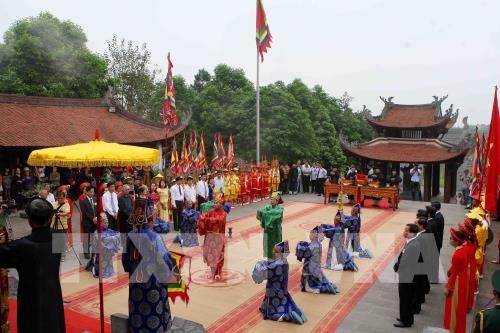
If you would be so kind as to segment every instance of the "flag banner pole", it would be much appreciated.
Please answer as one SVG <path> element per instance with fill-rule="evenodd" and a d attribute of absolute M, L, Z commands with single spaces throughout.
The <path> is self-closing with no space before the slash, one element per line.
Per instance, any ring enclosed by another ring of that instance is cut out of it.
<path fill-rule="evenodd" d="M 260 95 L 259 74 L 259 51 L 257 48 L 257 66 L 256 87 L 256 165 L 259 166 L 260 164 Z"/>

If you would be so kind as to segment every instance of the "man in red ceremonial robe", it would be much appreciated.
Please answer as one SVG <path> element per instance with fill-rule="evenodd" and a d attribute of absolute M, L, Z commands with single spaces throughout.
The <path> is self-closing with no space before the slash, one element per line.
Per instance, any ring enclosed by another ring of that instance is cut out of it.
<path fill-rule="evenodd" d="M 248 185 L 248 181 L 247 172 L 243 171 L 238 171 L 238 175 L 240 184 L 240 190 L 238 194 L 238 203 L 243 204 L 245 200 L 245 197 L 250 196 L 249 190 Z"/>
<path fill-rule="evenodd" d="M 472 223 L 469 219 L 466 219 L 464 224 L 459 224 L 459 229 L 466 234 L 467 238 L 466 242 L 464 242 L 463 247 L 467 250 L 468 254 L 468 270 L 469 268 L 468 277 L 469 282 L 468 282 L 467 305 L 467 312 L 471 311 L 474 305 L 474 294 L 477 288 L 477 281 L 476 277 L 477 267 L 476 263 L 475 254 L 477 247 L 477 241 L 475 235 L 475 229 Z"/>
<path fill-rule="evenodd" d="M 261 171 L 261 196 L 262 198 L 266 198 L 270 196 L 269 176 L 269 174 L 267 168 L 262 168 Z"/>
<path fill-rule="evenodd" d="M 260 187 L 260 182 L 261 180 L 260 173 L 256 167 L 255 166 L 252 170 L 251 175 L 251 192 L 252 198 L 261 198 Z"/>
<path fill-rule="evenodd" d="M 467 296 L 468 280 L 468 263 L 469 259 L 467 250 L 462 246 L 467 237 L 465 233 L 461 231 L 457 231 L 452 228 L 450 230 L 450 243 L 455 249 L 451 262 L 451 266 L 448 271 L 448 281 L 446 285 L 445 294 L 446 298 L 445 305 L 445 314 L 443 327 L 453 333 L 465 333 L 466 329 Z"/>
<path fill-rule="evenodd" d="M 218 192 L 214 194 L 214 208 L 201 216 L 198 222 L 198 231 L 201 236 L 205 236 L 203 247 L 203 261 L 209 266 L 210 270 L 208 278 L 217 280 L 221 279 L 222 268 L 224 263 L 225 237 L 226 213 L 223 208 L 224 204 L 224 194 Z"/>

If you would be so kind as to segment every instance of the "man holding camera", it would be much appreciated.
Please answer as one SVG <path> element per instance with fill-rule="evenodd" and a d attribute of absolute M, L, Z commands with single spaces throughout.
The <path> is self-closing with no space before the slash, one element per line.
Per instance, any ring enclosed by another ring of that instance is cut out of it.
<path fill-rule="evenodd" d="M 415 163 L 410 171 L 411 179 L 411 184 L 412 200 L 415 201 L 416 195 L 417 193 L 420 202 L 422 199 L 420 185 L 420 180 L 422 173 L 422 169 L 416 164 Z"/>
<path fill-rule="evenodd" d="M 0 245 L 0 268 L 14 268 L 18 271 L 19 279 L 17 302 L 17 324 L 19 333 L 60 333 L 65 332 L 65 325 L 63 303 L 59 275 L 60 260 L 61 254 L 52 250 L 52 233 L 50 229 L 50 225 L 54 211 L 53 206 L 46 200 L 39 198 L 33 198 L 28 201 L 25 210 L 33 232 L 28 236 Z M 5 242 L 7 237 L 0 235 L 0 243 Z"/>

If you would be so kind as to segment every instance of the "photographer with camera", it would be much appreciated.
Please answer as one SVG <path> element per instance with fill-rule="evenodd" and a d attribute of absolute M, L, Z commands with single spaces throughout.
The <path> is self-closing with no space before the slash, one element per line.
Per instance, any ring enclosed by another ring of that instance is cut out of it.
<path fill-rule="evenodd" d="M 422 200 L 420 184 L 420 181 L 422 173 L 422 168 L 417 165 L 418 164 L 413 164 L 411 170 L 410 169 L 411 180 L 411 184 L 412 200 L 415 201 L 416 194 L 418 194 L 419 201 L 421 201 Z"/>
<path fill-rule="evenodd" d="M 17 324 L 19 333 L 60 333 L 65 332 L 65 325 L 63 303 L 59 277 L 60 259 L 61 254 L 52 250 L 52 233 L 50 229 L 50 224 L 55 211 L 48 201 L 36 197 L 29 200 L 25 209 L 32 232 L 29 236 L 0 245 L 0 268 L 14 268 L 18 271 L 19 281 L 17 300 Z M 7 237 L 0 235 L 0 243 L 5 242 Z"/>
<path fill-rule="evenodd" d="M 54 211 L 54 217 L 52 227 L 53 231 L 56 235 L 56 245 L 58 245 L 54 247 L 55 252 L 61 253 L 61 261 L 65 261 L 66 255 L 67 234 L 68 222 L 71 215 L 71 208 L 69 204 L 66 199 L 66 192 L 57 192 L 57 200 L 52 204 Z"/>

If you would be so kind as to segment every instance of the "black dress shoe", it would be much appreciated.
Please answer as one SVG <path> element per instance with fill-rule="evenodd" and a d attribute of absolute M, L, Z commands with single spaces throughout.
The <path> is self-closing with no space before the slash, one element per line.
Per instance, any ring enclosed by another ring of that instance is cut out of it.
<path fill-rule="evenodd" d="M 412 326 L 413 325 L 408 325 L 401 322 L 397 322 L 393 324 L 394 327 L 403 328 L 407 328 Z"/>

